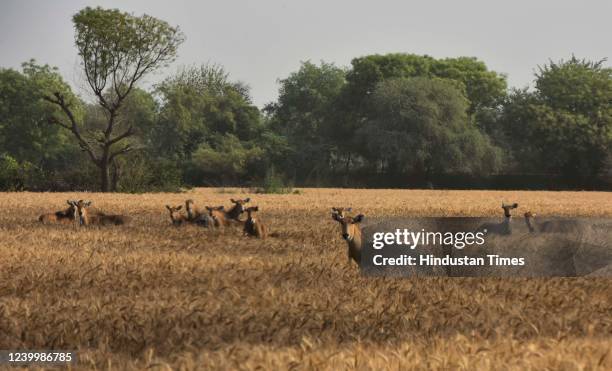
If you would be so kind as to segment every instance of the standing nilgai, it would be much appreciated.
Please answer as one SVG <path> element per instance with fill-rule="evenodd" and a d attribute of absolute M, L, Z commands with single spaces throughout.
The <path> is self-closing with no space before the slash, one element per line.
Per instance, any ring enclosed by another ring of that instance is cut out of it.
<path fill-rule="evenodd" d="M 508 235 L 512 234 L 512 217 L 511 210 L 518 208 L 518 203 L 506 204 L 502 202 L 502 208 L 504 212 L 504 220 L 500 223 L 486 223 L 477 228 L 478 230 L 486 232 L 487 234 Z"/>
<path fill-rule="evenodd" d="M 364 215 L 360 214 L 354 217 L 344 216 L 339 213 L 337 208 L 332 208 L 332 219 L 338 222 L 341 226 L 342 232 L 342 236 L 348 245 L 348 260 L 353 259 L 358 265 L 361 263 L 362 245 L 362 233 L 359 224 L 363 221 Z"/>
<path fill-rule="evenodd" d="M 567 219 L 547 220 L 542 222 L 538 222 L 535 220 L 536 214 L 529 211 L 524 214 L 525 222 L 531 234 L 536 232 L 543 233 L 583 233 L 587 230 L 587 226 L 574 219 Z"/>

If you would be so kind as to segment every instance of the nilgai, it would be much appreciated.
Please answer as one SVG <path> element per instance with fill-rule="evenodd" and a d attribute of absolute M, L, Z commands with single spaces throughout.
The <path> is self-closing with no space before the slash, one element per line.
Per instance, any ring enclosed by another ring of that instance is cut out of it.
<path fill-rule="evenodd" d="M 56 211 L 58 212 L 44 214 L 40 215 L 38 219 L 41 223 L 46 224 L 53 224 L 57 223 L 62 224 L 69 224 L 75 221 L 76 210 L 75 203 L 78 201 L 74 200 L 67 200 L 69 207 L 64 210 Z"/>
<path fill-rule="evenodd" d="M 247 213 L 247 218 L 244 224 L 244 235 L 254 236 L 258 238 L 265 239 L 268 235 L 266 226 L 260 218 L 256 218 L 254 214 L 259 211 L 258 206 L 254 206 L 244 209 Z"/>
<path fill-rule="evenodd" d="M 221 227 L 233 225 L 243 225 L 244 221 L 240 220 L 240 216 L 244 211 L 244 205 L 250 202 L 250 198 L 247 198 L 243 200 L 236 200 L 232 199 L 230 200 L 234 205 L 230 210 L 226 211 L 224 206 L 218 206 L 214 207 L 208 206 L 206 208 L 214 221 L 214 226 Z"/>
<path fill-rule="evenodd" d="M 504 220 L 500 223 L 485 223 L 481 225 L 477 230 L 485 232 L 488 234 L 508 235 L 512 233 L 512 228 L 511 224 L 512 218 L 511 210 L 518 208 L 518 203 L 506 204 L 502 202 L 502 206 L 501 206 L 504 211 Z"/>
<path fill-rule="evenodd" d="M 205 206 L 209 213 L 209 215 L 213 220 L 213 226 L 218 228 L 222 228 L 229 225 L 230 223 L 226 216 L 226 214 L 224 210 L 224 206 L 215 206 L 217 207 Z"/>
<path fill-rule="evenodd" d="M 245 205 L 250 202 L 250 198 L 242 199 L 238 199 L 236 200 L 232 198 L 230 200 L 234 205 L 231 209 L 226 212 L 226 218 L 229 219 L 234 220 L 238 222 L 242 222 L 240 219 L 241 214 L 245 211 Z"/>
<path fill-rule="evenodd" d="M 171 220 L 173 225 L 178 226 L 183 224 L 183 223 L 188 221 L 188 217 L 187 217 L 180 212 L 182 208 L 182 205 L 176 206 L 177 207 L 172 207 L 168 205 L 166 205 L 166 207 L 169 211 Z"/>
<path fill-rule="evenodd" d="M 353 259 L 358 265 L 361 263 L 362 243 L 362 233 L 359 225 L 362 221 L 365 215 L 361 214 L 354 217 L 347 217 L 349 216 L 342 217 L 337 213 L 332 213 L 332 218 L 341 225 L 342 232 L 342 236 L 348 245 L 348 260 Z"/>
<path fill-rule="evenodd" d="M 76 204 L 78 215 L 79 221 L 79 225 L 123 225 L 129 221 L 129 217 L 121 215 L 94 214 L 90 214 L 88 210 L 92 202 L 90 201 L 79 200 Z"/>
<path fill-rule="evenodd" d="M 585 231 L 585 226 L 574 219 L 564 219 L 548 220 L 541 222 L 537 222 L 534 218 L 538 215 L 529 211 L 525 213 L 524 212 L 525 222 L 528 228 L 531 233 L 537 232 L 544 233 L 580 233 Z"/>
<path fill-rule="evenodd" d="M 206 227 L 213 227 L 214 221 L 210 215 L 206 212 L 201 211 L 200 209 L 196 207 L 194 201 L 191 199 L 185 201 L 185 203 L 187 214 L 187 221 Z"/>

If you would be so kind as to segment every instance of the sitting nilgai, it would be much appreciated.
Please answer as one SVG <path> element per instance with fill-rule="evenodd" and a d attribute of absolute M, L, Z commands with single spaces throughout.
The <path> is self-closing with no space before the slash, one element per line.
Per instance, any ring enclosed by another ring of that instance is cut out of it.
<path fill-rule="evenodd" d="M 166 205 L 166 207 L 169 211 L 171 220 L 173 225 L 178 226 L 182 225 L 185 222 L 189 221 L 189 218 L 181 213 L 180 210 L 182 209 L 182 205 L 181 205 L 174 207 L 169 206 L 171 205 Z"/>
<path fill-rule="evenodd" d="M 210 228 L 214 227 L 214 221 L 212 217 L 207 213 L 202 211 L 196 207 L 194 202 L 192 199 L 188 199 L 185 203 L 187 214 L 187 221 L 194 223 L 198 225 Z"/>
<path fill-rule="evenodd" d="M 88 210 L 92 202 L 90 201 L 79 200 L 75 205 L 77 209 L 78 219 L 78 224 L 82 226 L 85 225 L 122 225 L 128 222 L 130 218 L 126 216 L 120 215 L 92 214 L 89 213 Z"/>
<path fill-rule="evenodd" d="M 255 217 L 254 213 L 259 211 L 258 206 L 253 206 L 245 209 L 245 212 L 247 212 L 247 219 L 244 223 L 244 235 L 254 236 L 258 238 L 264 239 L 268 236 L 267 228 L 261 219 Z"/>
<path fill-rule="evenodd" d="M 49 213 L 40 215 L 38 219 L 41 223 L 46 224 L 51 224 L 55 223 L 64 224 L 72 224 L 75 220 L 76 210 L 75 206 L 76 200 L 67 200 L 68 208 L 64 210 L 58 211 L 53 213 Z"/>
<path fill-rule="evenodd" d="M 361 263 L 362 241 L 362 234 L 359 225 L 362 221 L 365 215 L 360 214 L 355 217 L 342 216 L 338 213 L 332 210 L 332 219 L 340 223 L 342 230 L 342 237 L 347 241 L 348 247 L 348 260 L 353 259 L 358 265 Z"/>

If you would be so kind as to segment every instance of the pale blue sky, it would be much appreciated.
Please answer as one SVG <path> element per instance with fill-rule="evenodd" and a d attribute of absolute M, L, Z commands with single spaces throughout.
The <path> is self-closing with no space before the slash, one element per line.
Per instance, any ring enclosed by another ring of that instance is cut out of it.
<path fill-rule="evenodd" d="M 579 57 L 598 59 L 612 56 L 612 21 L 612 1 L 525 0 L 509 1 L 476 0 L 454 1 L 344 1 L 322 0 L 300 1 L 265 0 L 205 1 L 61 1 L 3 0 L 0 4 L 0 67 L 19 67 L 20 63 L 31 58 L 57 66 L 66 79 L 75 86 L 79 86 L 78 60 L 73 43 L 72 15 L 87 5 L 121 9 L 138 15 L 146 13 L 180 26 L 187 38 L 179 51 L 179 60 L 159 74 L 148 78 L 149 84 L 176 70 L 179 65 L 212 62 L 224 65 L 233 78 L 251 85 L 254 102 L 260 106 L 277 98 L 277 80 L 296 70 L 302 60 L 327 61 L 346 67 L 354 57 L 375 53 L 402 52 L 432 55 L 438 57 L 475 56 L 485 61 L 491 69 L 507 74 L 511 86 L 522 87 L 532 82 L 535 67 L 552 59 L 568 58 L 573 52 Z"/>

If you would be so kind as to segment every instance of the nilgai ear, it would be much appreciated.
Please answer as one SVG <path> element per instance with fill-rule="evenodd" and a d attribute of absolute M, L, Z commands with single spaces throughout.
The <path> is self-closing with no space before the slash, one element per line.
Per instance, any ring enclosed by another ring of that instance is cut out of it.
<path fill-rule="evenodd" d="M 258 211 L 259 210 L 258 207 L 259 206 L 255 206 L 251 208 L 253 211 Z"/>
<path fill-rule="evenodd" d="M 232 198 L 229 200 L 233 203 L 237 203 L 237 201 L 236 201 Z"/>
<path fill-rule="evenodd" d="M 89 207 L 92 203 L 92 201 L 88 201 L 90 200 L 84 202 L 84 206 Z"/>
<path fill-rule="evenodd" d="M 205 206 L 205 207 L 208 211 L 212 211 L 213 209 L 213 208 L 209 206 Z"/>
<path fill-rule="evenodd" d="M 169 205 L 165 205 L 165 206 L 168 210 L 172 211 L 172 209 Z"/>
<path fill-rule="evenodd" d="M 180 205 L 175 209 L 180 210 L 182 209 L 182 205 Z"/>
<path fill-rule="evenodd" d="M 512 208 L 517 208 L 518 207 L 518 203 L 514 203 L 513 205 L 512 203 Z"/>
<path fill-rule="evenodd" d="M 340 220 L 339 216 L 337 212 L 332 212 L 331 217 L 332 215 L 332 219 L 334 219 L 334 220 L 339 222 Z"/>
<path fill-rule="evenodd" d="M 245 204 L 246 203 L 250 202 L 250 198 L 245 198 L 247 199 L 244 199 Z"/>
<path fill-rule="evenodd" d="M 74 206 L 75 201 L 73 200 L 67 200 L 67 203 L 72 206 Z"/>
<path fill-rule="evenodd" d="M 364 214 L 360 214 L 358 215 L 353 219 L 354 223 L 358 223 L 362 222 L 363 218 L 364 218 Z"/>

